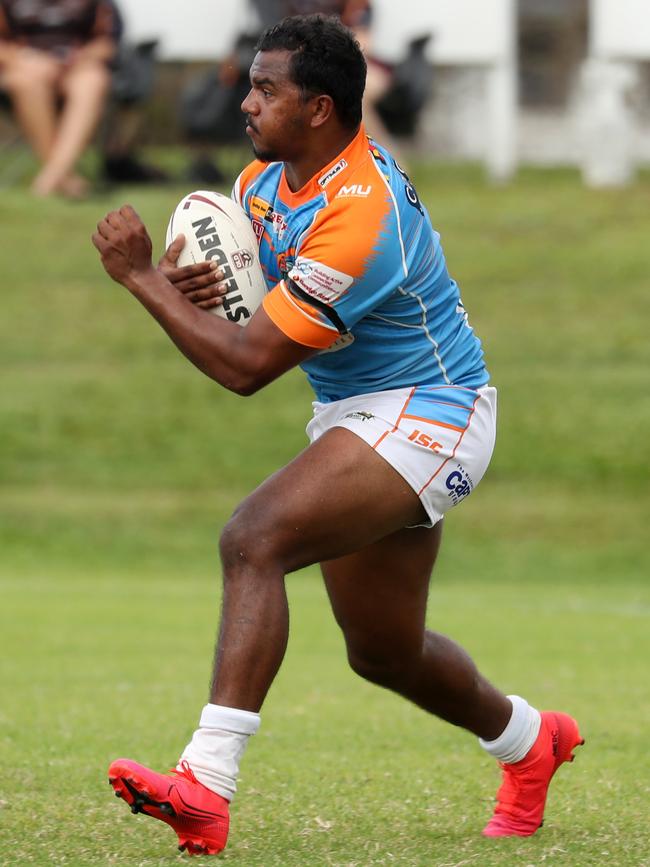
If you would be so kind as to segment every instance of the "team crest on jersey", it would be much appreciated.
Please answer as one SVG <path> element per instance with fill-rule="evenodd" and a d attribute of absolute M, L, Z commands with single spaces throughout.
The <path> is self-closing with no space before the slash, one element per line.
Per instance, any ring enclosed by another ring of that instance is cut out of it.
<path fill-rule="evenodd" d="M 251 224 L 259 245 L 260 244 L 264 234 L 264 225 L 260 220 L 256 219 L 252 219 Z"/>

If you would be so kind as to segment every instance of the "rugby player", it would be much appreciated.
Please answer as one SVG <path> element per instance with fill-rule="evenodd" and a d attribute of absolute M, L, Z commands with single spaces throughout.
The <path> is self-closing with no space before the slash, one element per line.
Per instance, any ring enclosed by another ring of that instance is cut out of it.
<path fill-rule="evenodd" d="M 130 205 L 106 215 L 93 238 L 107 273 L 135 296 L 194 365 L 230 391 L 248 396 L 299 364 L 315 390 L 314 415 L 307 428 L 310 445 L 242 502 L 222 531 L 223 603 L 209 703 L 201 711 L 198 727 L 173 772 L 160 774 L 126 758 L 111 763 L 108 781 L 133 810 L 166 821 L 177 833 L 181 850 L 216 854 L 226 846 L 229 808 L 247 741 L 260 727 L 260 710 L 285 654 L 289 620 L 284 576 L 305 566 L 320 564 L 334 614 L 344 635 L 350 667 L 363 678 L 402 695 L 428 712 L 472 733 L 504 769 L 495 811 L 482 832 L 489 837 L 532 835 L 540 827 L 551 776 L 582 741 L 576 721 L 564 713 L 538 711 L 520 696 L 505 696 L 482 676 L 466 652 L 449 638 L 424 628 L 429 580 L 439 547 L 444 513 L 471 494 L 488 467 L 495 439 L 496 390 L 490 385 L 481 347 L 445 263 L 440 240 L 410 180 L 381 145 L 367 138 L 360 115 L 366 68 L 363 56 L 350 32 L 332 18 L 311 16 L 287 18 L 262 34 L 250 72 L 251 89 L 242 106 L 256 159 L 238 177 L 232 194 L 249 215 L 260 240 L 260 258 L 270 290 L 245 329 L 206 311 L 221 301 L 223 276 L 203 265 L 190 272 L 173 267 L 184 239 L 173 243 L 159 269 L 152 264 L 149 234 Z"/>

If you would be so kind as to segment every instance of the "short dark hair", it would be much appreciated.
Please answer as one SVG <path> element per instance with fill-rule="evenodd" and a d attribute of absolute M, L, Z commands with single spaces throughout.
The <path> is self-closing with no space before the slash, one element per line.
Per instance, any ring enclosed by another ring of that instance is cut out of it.
<path fill-rule="evenodd" d="M 285 50 L 293 52 L 289 66 L 291 80 L 302 89 L 305 98 L 322 93 L 332 97 L 338 118 L 344 127 L 354 129 L 360 124 L 362 116 L 361 104 L 366 80 L 366 63 L 360 47 L 353 34 L 337 18 L 320 14 L 288 17 L 263 32 L 255 47 L 257 51 Z"/>

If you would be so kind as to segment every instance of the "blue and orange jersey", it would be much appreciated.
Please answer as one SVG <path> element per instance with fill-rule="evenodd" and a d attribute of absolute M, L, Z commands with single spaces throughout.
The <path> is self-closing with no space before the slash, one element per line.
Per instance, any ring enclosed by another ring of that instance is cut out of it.
<path fill-rule="evenodd" d="M 259 241 L 260 260 L 269 288 L 263 307 L 274 323 L 292 340 L 320 351 L 302 364 L 319 401 L 328 402 L 360 394 L 416 385 L 482 387 L 488 380 L 480 342 L 469 325 L 456 282 L 449 276 L 439 237 L 411 182 L 387 151 L 367 137 L 363 127 L 345 149 L 297 192 L 289 190 L 282 162 L 266 163 L 255 161 L 245 168 L 234 185 L 233 196 L 248 213 Z"/>

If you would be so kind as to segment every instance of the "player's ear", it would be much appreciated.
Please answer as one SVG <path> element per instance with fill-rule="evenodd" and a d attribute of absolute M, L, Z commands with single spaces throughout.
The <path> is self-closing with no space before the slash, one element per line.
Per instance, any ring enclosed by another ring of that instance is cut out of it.
<path fill-rule="evenodd" d="M 324 94 L 313 97 L 313 104 L 311 124 L 312 128 L 320 127 L 330 119 L 334 112 L 334 103 L 330 96 Z"/>

